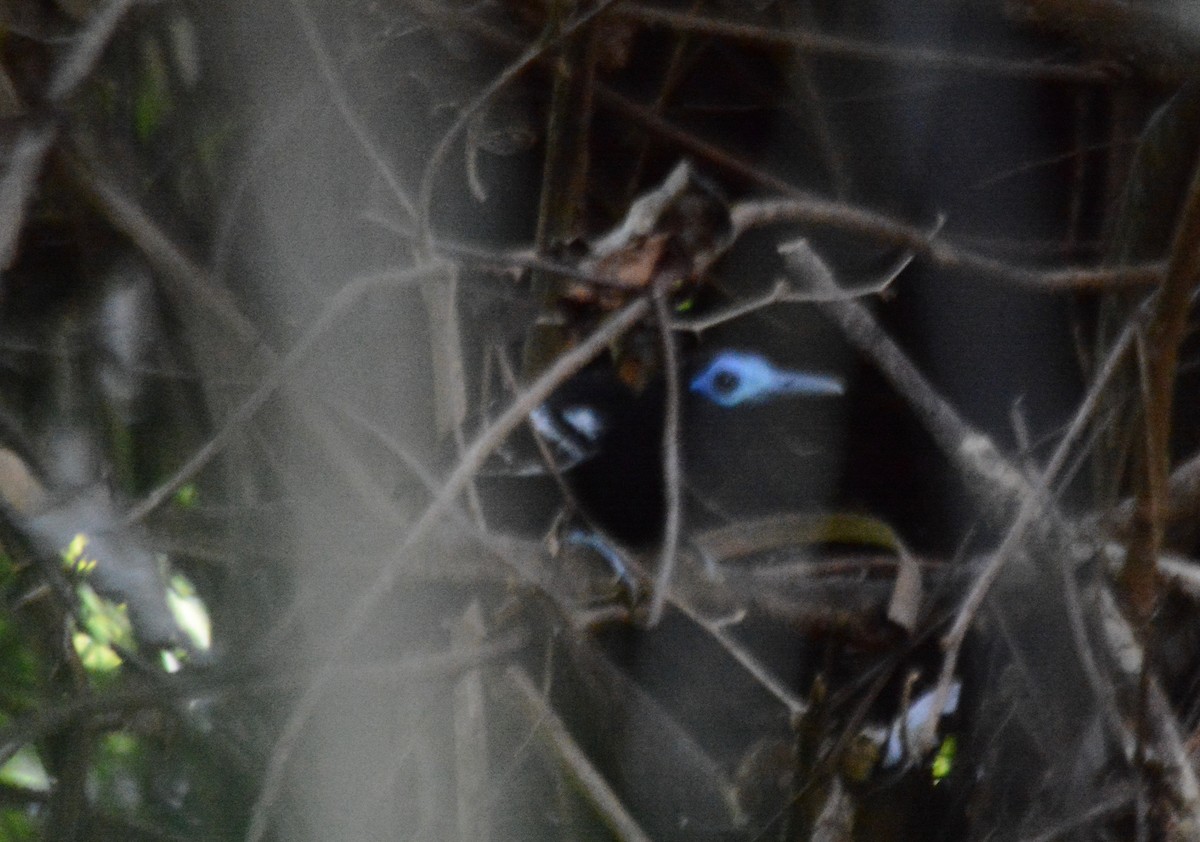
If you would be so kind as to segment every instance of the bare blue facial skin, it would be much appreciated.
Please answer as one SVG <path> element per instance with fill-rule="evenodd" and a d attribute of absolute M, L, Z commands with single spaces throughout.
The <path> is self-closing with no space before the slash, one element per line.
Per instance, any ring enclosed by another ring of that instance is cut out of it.
<path fill-rule="evenodd" d="M 779 397 L 790 395 L 823 396 L 838 396 L 844 393 L 843 383 L 837 378 L 778 367 L 761 355 L 749 352 L 728 350 L 720 353 L 692 379 L 689 389 L 717 405 L 726 408 L 764 403 Z"/>

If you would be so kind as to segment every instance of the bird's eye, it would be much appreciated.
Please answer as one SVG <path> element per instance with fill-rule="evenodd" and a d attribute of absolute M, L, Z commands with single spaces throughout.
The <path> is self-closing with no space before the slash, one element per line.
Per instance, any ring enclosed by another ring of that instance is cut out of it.
<path fill-rule="evenodd" d="M 712 383 L 714 389 L 717 393 L 726 395 L 735 391 L 740 384 L 740 377 L 734 372 L 727 370 L 721 370 L 714 375 Z"/>

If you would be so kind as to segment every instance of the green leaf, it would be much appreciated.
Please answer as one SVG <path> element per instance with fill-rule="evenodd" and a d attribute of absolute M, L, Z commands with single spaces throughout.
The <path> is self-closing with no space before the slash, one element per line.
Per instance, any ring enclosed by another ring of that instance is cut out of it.
<path fill-rule="evenodd" d="M 72 635 L 72 642 L 82 665 L 92 675 L 107 675 L 118 669 L 122 663 L 122 659 L 111 646 L 99 642 L 85 632 L 77 631 Z"/>
<path fill-rule="evenodd" d="M 957 741 L 955 735 L 948 735 L 943 740 L 931 764 L 931 775 L 935 785 L 945 779 L 952 770 L 957 750 Z"/>
<path fill-rule="evenodd" d="M 10 759 L 0 767 L 0 783 L 38 792 L 49 792 L 51 783 L 50 779 L 35 748 L 31 745 L 26 744 L 17 749 Z"/>
<path fill-rule="evenodd" d="M 126 605 L 114 603 L 98 595 L 90 585 L 80 584 L 77 588 L 80 627 L 72 634 L 72 643 L 85 669 L 93 675 L 107 675 L 120 667 L 122 660 L 114 646 L 132 650 L 135 646 L 133 633 Z"/>
<path fill-rule="evenodd" d="M 65 568 L 70 572 L 83 576 L 89 575 L 95 568 L 97 564 L 97 560 L 93 558 L 88 558 L 84 555 L 89 541 L 85 533 L 76 533 L 62 553 Z"/>

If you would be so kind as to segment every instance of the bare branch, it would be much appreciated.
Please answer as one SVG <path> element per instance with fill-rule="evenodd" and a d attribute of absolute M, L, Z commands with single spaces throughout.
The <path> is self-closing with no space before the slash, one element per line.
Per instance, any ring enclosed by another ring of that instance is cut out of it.
<path fill-rule="evenodd" d="M 652 295 L 661 339 L 664 372 L 666 380 L 666 401 L 662 434 L 663 444 L 662 468 L 666 501 L 665 523 L 656 581 L 647 617 L 647 624 L 653 628 L 660 620 L 669 592 L 677 558 L 682 522 L 682 506 L 681 407 L 679 362 L 675 339 L 670 326 L 670 312 L 666 291 L 656 287 Z"/>
<path fill-rule="evenodd" d="M 870 210 L 798 192 L 788 188 L 795 198 L 742 202 L 730 211 L 737 232 L 786 222 L 825 226 L 865 236 L 877 241 L 903 248 L 941 268 L 975 274 L 981 277 L 1046 291 L 1061 291 L 1150 286 L 1161 281 L 1164 272 L 1161 264 L 1126 267 L 1105 267 L 1093 269 L 1069 268 L 1054 270 L 1037 270 L 1011 264 L 950 243 L 923 229 Z"/>
<path fill-rule="evenodd" d="M 340 290 L 292 347 L 273 367 L 254 390 L 222 423 L 220 429 L 166 480 L 161 483 L 126 514 L 126 523 L 138 522 L 164 502 L 206 465 L 220 452 L 283 384 L 287 378 L 307 356 L 333 323 L 369 290 L 383 286 L 411 286 L 437 275 L 439 268 L 437 264 L 407 271 L 378 273 L 351 280 Z"/>
<path fill-rule="evenodd" d="M 0 267 L 9 268 L 16 256 L 19 239 L 25 223 L 25 210 L 35 191 L 45 157 L 57 139 L 58 131 L 53 125 L 46 124 L 27 127 L 21 132 L 8 156 L 8 165 L 0 181 Z"/>
<path fill-rule="evenodd" d="M 927 48 L 911 48 L 888 46 L 874 42 L 842 37 L 800 29 L 781 30 L 639 5 L 623 5 L 615 12 L 619 16 L 655 25 L 668 26 L 679 31 L 700 33 L 759 44 L 791 47 L 805 54 L 955 73 L 967 72 L 985 75 L 1084 85 L 1111 85 L 1117 80 L 1110 70 L 1094 66 L 1002 59 Z"/>
<path fill-rule="evenodd" d="M 189 305 L 204 309 L 214 315 L 224 329 L 249 348 L 259 348 L 261 341 L 260 333 L 241 312 L 227 291 L 181 250 L 135 200 L 122 190 L 91 156 L 80 154 L 67 157 L 68 166 L 79 185 L 97 204 L 103 216 L 119 231 L 125 234 L 141 251 L 154 269 L 179 292 Z"/>
<path fill-rule="evenodd" d="M 76 36 L 76 45 L 67 58 L 56 67 L 46 93 L 47 101 L 57 104 L 69 97 L 91 72 L 111 38 L 117 26 L 130 8 L 140 0 L 112 0 L 92 16 L 83 31 Z"/>
<path fill-rule="evenodd" d="M 1156 560 L 1161 546 L 1169 490 L 1170 440 L 1174 394 L 1180 346 L 1186 331 L 1193 294 L 1200 282 L 1200 168 L 1195 169 L 1175 233 L 1165 280 L 1154 303 L 1144 340 L 1144 455 L 1140 462 L 1142 474 L 1138 478 L 1127 561 L 1121 575 L 1121 582 L 1140 625 L 1148 622 L 1157 598 Z"/>
<path fill-rule="evenodd" d="M 310 12 L 305 0 L 289 0 L 289 4 L 302 29 L 306 41 L 316 60 L 323 80 L 338 112 L 362 148 L 364 153 L 401 207 L 415 220 L 417 214 L 416 207 L 391 164 L 386 158 L 365 124 L 354 111 Z"/>

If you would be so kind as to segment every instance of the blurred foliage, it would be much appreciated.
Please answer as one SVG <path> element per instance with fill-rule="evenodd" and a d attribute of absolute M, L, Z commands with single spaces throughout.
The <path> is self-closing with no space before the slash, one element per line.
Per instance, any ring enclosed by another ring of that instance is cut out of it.
<path fill-rule="evenodd" d="M 198 232 L 208 225 L 216 183 L 230 173 L 228 116 L 201 117 L 213 101 L 199 74 L 196 34 L 183 9 L 174 3 L 125 15 L 115 31 L 96 31 L 102 3 L 65 14 L 53 3 L 3 11 L 1 83 L 17 96 L 16 117 L 35 113 L 49 76 L 92 38 L 98 60 L 76 93 L 59 106 L 61 152 L 49 157 L 32 196 L 16 264 L 6 267 L 0 297 L 0 331 L 12 342 L 0 364 L 0 403 L 5 447 L 17 450 L 41 485 L 26 512 L 0 488 L 0 544 L 0 700 L 0 842 L 46 839 L 238 839 L 248 788 L 243 768 L 214 733 L 203 701 L 182 698 L 164 682 L 208 658 L 213 632 L 205 598 L 179 564 L 196 574 L 195 562 L 146 551 L 146 535 L 79 510 L 81 531 L 59 544 L 59 564 L 25 529 L 49 501 L 69 513 L 73 489 L 61 466 L 96 463 L 120 501 L 133 500 L 163 479 L 203 422 L 194 415 L 195 397 L 175 383 L 146 385 L 147 371 L 188 367 L 180 342 L 167 343 L 130 301 L 106 302 L 107 289 L 136 285 L 138 277 L 105 276 L 129 249 L 66 170 L 66 149 L 85 149 L 131 163 L 124 172 L 180 210 L 183 224 Z M 126 603 L 92 587 L 107 564 L 109 580 L 130 574 L 123 562 L 96 554 L 131 547 L 131 542 L 168 569 L 160 599 L 180 630 L 180 645 L 159 650 L 138 642 Z M 86 430 L 80 455 L 54 455 L 48 429 Z M 201 495 L 194 481 L 176 493 L 179 509 L 195 508 Z M 24 343 L 58 349 L 59 357 L 21 352 Z M 82 774 L 72 768 L 72 756 L 85 759 Z"/>

